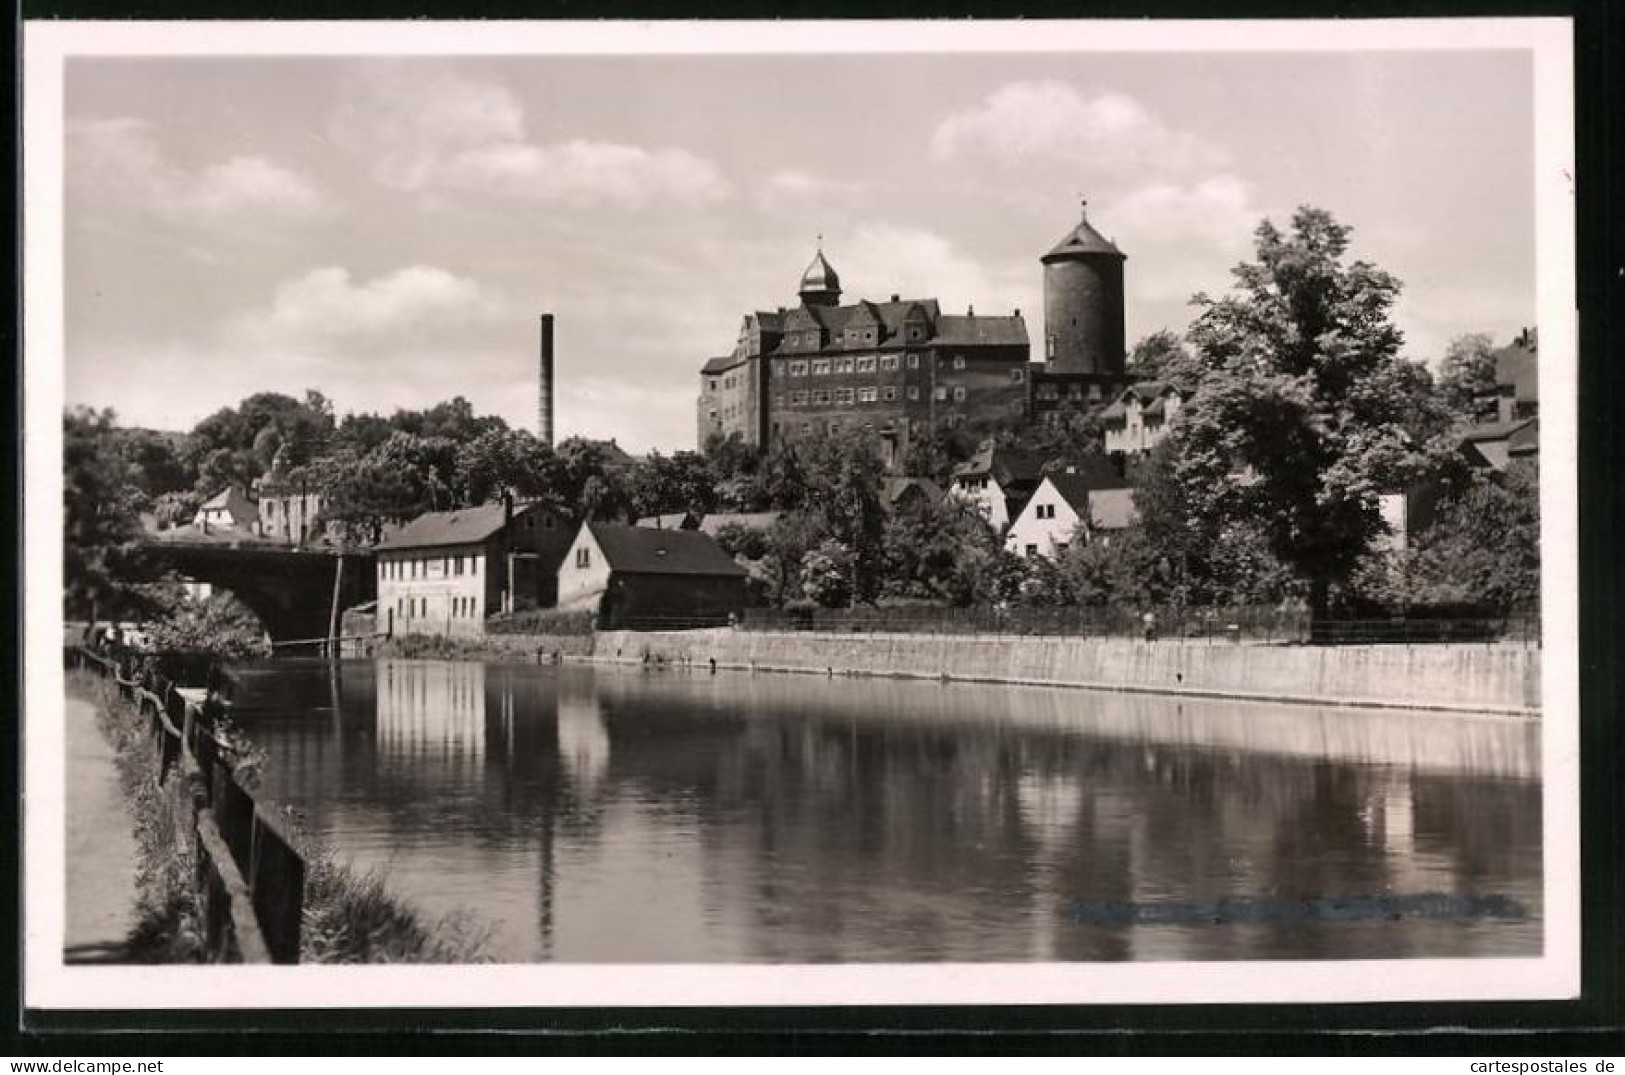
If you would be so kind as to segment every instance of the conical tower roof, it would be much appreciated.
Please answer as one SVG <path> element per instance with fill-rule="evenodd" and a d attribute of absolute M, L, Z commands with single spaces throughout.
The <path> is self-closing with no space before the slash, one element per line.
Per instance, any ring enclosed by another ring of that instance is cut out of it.
<path fill-rule="evenodd" d="M 1079 223 L 1061 239 L 1059 243 L 1040 259 L 1046 263 L 1054 260 L 1064 260 L 1076 257 L 1097 256 L 1126 257 L 1113 242 L 1107 239 L 1090 224 L 1085 211 L 1080 217 Z"/>

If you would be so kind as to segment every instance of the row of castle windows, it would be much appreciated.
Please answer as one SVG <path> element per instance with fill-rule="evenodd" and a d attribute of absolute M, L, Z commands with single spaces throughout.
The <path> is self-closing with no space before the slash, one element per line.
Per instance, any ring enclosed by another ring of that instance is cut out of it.
<path fill-rule="evenodd" d="M 866 387 L 857 389 L 845 388 L 830 390 L 792 391 L 787 395 L 791 406 L 811 405 L 815 406 L 838 405 L 843 406 L 858 403 L 894 402 L 899 398 L 896 386 L 886 386 L 882 388 Z M 954 400 L 963 402 L 967 397 L 966 386 L 937 386 L 933 391 L 934 398 L 938 401 Z M 911 385 L 906 387 L 906 399 L 917 402 L 921 397 L 919 387 Z M 773 400 L 775 407 L 783 408 L 786 396 L 776 395 Z"/>
<path fill-rule="evenodd" d="M 1042 401 L 1056 401 L 1060 399 L 1060 386 L 1053 384 L 1043 384 L 1036 387 L 1036 397 Z M 1071 384 L 1067 385 L 1066 399 L 1073 401 L 1078 401 L 1084 398 L 1083 386 L 1076 384 Z M 1093 402 L 1098 402 L 1103 398 L 1101 386 L 1097 384 L 1089 384 L 1088 389 L 1088 399 Z"/>

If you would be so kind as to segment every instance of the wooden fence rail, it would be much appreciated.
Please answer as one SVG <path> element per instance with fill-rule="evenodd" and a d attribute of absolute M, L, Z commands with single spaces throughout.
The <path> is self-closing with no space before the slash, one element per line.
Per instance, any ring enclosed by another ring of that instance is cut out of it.
<path fill-rule="evenodd" d="M 195 882 L 206 957 L 213 962 L 298 963 L 306 864 L 277 817 L 263 809 L 237 781 L 232 771 L 230 746 L 217 740 L 203 706 L 181 694 L 171 683 L 160 693 L 134 675 L 125 675 L 117 662 L 79 647 L 66 648 L 69 666 L 91 670 L 113 681 L 119 695 L 147 717 L 160 786 L 173 778 L 183 781 L 175 822 L 177 831 L 188 843 L 196 860 Z"/>

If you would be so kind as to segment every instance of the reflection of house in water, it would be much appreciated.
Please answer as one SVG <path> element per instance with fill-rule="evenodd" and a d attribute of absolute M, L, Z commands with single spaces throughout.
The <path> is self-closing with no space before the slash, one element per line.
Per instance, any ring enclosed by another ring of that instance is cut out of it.
<path fill-rule="evenodd" d="M 590 690 L 578 693 L 569 691 L 561 684 L 557 707 L 558 754 L 562 768 L 580 796 L 592 795 L 600 787 L 608 770 L 611 750 L 609 735 L 600 706 Z"/>
<path fill-rule="evenodd" d="M 377 742 L 380 753 L 460 755 L 476 759 L 484 754 L 486 724 L 485 665 L 473 662 L 408 661 L 392 660 L 377 663 Z"/>

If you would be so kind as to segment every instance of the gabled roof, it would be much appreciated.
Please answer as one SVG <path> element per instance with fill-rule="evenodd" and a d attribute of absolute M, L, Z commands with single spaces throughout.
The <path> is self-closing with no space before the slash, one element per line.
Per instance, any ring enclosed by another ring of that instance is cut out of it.
<path fill-rule="evenodd" d="M 1084 467 L 1082 472 L 1070 472 L 1052 473 L 1045 476 L 1045 480 L 1072 508 L 1080 518 L 1091 518 L 1091 504 L 1095 493 L 1107 490 L 1121 490 L 1129 488 L 1129 483 L 1117 474 L 1109 462 L 1101 460 L 1101 465 Z"/>
<path fill-rule="evenodd" d="M 785 330 L 791 332 L 804 330 L 815 325 L 824 330 L 834 350 L 844 345 L 842 338 L 849 324 L 861 323 L 872 326 L 877 318 L 881 328 L 877 342 L 882 345 L 903 336 L 905 324 L 924 324 L 928 331 L 940 316 L 940 305 L 936 299 L 900 300 L 885 302 L 864 301 L 844 306 L 802 306 L 786 315 Z M 787 355 L 808 353 L 803 349 L 798 349 L 780 342 L 771 353 Z M 867 349 L 876 344 L 864 344 Z"/>
<path fill-rule="evenodd" d="M 990 476 L 1007 489 L 1012 485 L 1036 484 L 1042 476 L 1043 458 L 1036 453 L 1010 448 L 996 448 L 985 442 L 972 458 L 954 467 L 954 477 L 959 478 L 972 478 Z"/>
<path fill-rule="evenodd" d="M 883 479 L 882 490 L 885 501 L 889 504 L 895 504 L 911 491 L 917 491 L 927 498 L 928 502 L 935 503 L 941 500 L 944 494 L 940 486 L 929 478 L 906 477 L 888 477 Z"/>
<path fill-rule="evenodd" d="M 675 574 L 737 577 L 748 574 L 712 538 L 698 531 L 643 528 L 616 524 L 595 522 L 586 524 L 612 571 L 642 574 Z"/>
<path fill-rule="evenodd" d="M 1470 427 L 1463 434 L 1463 440 L 1469 443 L 1495 441 L 1509 439 L 1515 434 L 1534 423 L 1538 422 L 1537 416 L 1506 422 L 1487 423 Z"/>
<path fill-rule="evenodd" d="M 750 356 L 741 355 L 710 358 L 702 368 L 702 373 L 707 374 L 719 373 L 736 367 L 750 361 Z"/>
<path fill-rule="evenodd" d="M 502 503 L 492 503 L 453 511 L 426 513 L 415 518 L 395 532 L 384 537 L 375 548 L 380 551 L 465 545 L 482 543 L 502 529 L 506 510 Z M 540 509 L 535 505 L 518 505 L 513 510 L 513 517 L 518 518 L 529 512 Z"/>
<path fill-rule="evenodd" d="M 1027 346 L 1029 341 L 1024 320 L 1019 315 L 1007 316 L 972 316 L 944 315 L 938 318 L 936 342 L 948 346 Z"/>
<path fill-rule="evenodd" d="M 251 514 L 255 513 L 254 503 L 239 489 L 234 486 L 230 486 L 205 501 L 200 507 L 199 511 L 227 509 L 236 514 L 239 509 L 244 509 Z"/>
<path fill-rule="evenodd" d="M 1538 400 L 1538 338 L 1533 330 L 1528 330 L 1512 343 L 1494 353 L 1496 385 L 1512 386 L 1514 398 L 1520 400 Z"/>
<path fill-rule="evenodd" d="M 699 531 L 713 536 L 725 527 L 732 525 L 751 530 L 767 530 L 781 518 L 784 513 L 779 511 L 768 511 L 764 512 L 714 512 L 706 515 L 700 522 Z"/>

